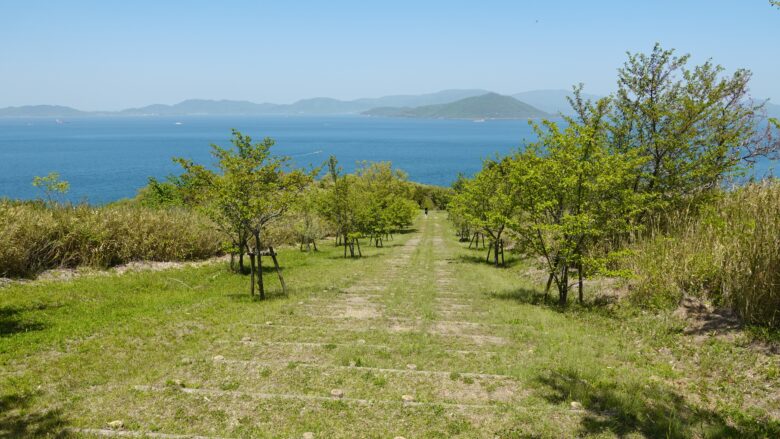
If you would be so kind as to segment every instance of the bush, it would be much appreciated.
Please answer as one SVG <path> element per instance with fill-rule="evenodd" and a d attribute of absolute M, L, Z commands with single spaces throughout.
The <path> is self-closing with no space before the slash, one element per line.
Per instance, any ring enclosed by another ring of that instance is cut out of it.
<path fill-rule="evenodd" d="M 699 213 L 682 213 L 669 220 L 670 237 L 650 237 L 636 245 L 629 260 L 629 267 L 638 276 L 633 286 L 635 300 L 645 304 L 664 305 L 674 302 L 684 294 L 706 297 L 718 305 L 731 307 L 750 323 L 780 327 L 780 182 L 775 180 L 748 185 L 729 192 Z"/>
<path fill-rule="evenodd" d="M 87 266 L 105 268 L 137 260 L 178 261 L 208 258 L 221 252 L 223 236 L 217 232 L 209 220 L 194 212 L 182 209 L 153 209 L 130 205 L 91 207 L 87 205 L 49 207 L 39 202 L 23 202 L 0 201 L 0 240 L 3 244 L 0 248 L 0 276 L 17 277 L 29 277 L 49 268 Z"/>

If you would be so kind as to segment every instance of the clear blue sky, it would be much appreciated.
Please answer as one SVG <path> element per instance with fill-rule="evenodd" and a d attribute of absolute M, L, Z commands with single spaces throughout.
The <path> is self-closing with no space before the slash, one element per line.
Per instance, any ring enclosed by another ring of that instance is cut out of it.
<path fill-rule="evenodd" d="M 157 103 L 174 103 L 187 98 L 241 99 L 282 103 L 308 97 L 327 96 L 345 99 L 403 93 L 424 93 L 449 88 L 483 88 L 505 93 L 548 88 L 569 88 L 573 83 L 585 82 L 587 91 L 604 95 L 613 89 L 615 71 L 625 59 L 625 51 L 648 51 L 656 41 L 694 56 L 695 62 L 710 58 L 731 70 L 744 66 L 754 72 L 753 95 L 780 103 L 780 10 L 770 7 L 766 0 L 558 1 L 337 1 L 127 1 L 65 1 L 3 0 L 0 4 L 0 106 L 46 103 L 68 105 L 87 110 L 114 109 Z"/>

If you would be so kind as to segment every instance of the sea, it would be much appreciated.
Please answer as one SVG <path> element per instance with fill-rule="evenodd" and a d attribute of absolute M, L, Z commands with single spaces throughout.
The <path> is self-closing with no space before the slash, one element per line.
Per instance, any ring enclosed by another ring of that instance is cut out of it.
<path fill-rule="evenodd" d="M 388 161 L 408 174 L 409 179 L 420 183 L 448 186 L 459 174 L 472 175 L 480 169 L 484 159 L 509 154 L 536 138 L 527 120 L 444 120 L 366 117 L 362 116 L 240 116 L 122 117 L 98 116 L 66 118 L 0 118 L 0 197 L 30 199 L 42 196 L 40 190 L 32 186 L 33 177 L 55 172 L 70 183 L 69 201 L 102 204 L 134 196 L 150 177 L 161 178 L 181 172 L 179 166 L 172 161 L 172 157 L 182 157 L 207 165 L 213 165 L 210 144 L 229 146 L 233 127 L 257 140 L 268 136 L 277 142 L 272 150 L 275 154 L 289 156 L 296 167 L 320 166 L 334 154 L 345 171 L 350 172 L 362 161 Z M 762 175 L 772 171 L 773 164 L 761 162 L 754 172 Z"/>

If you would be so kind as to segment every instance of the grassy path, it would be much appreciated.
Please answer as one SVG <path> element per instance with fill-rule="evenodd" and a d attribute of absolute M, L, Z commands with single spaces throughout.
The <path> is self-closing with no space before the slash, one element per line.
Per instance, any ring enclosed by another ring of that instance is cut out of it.
<path fill-rule="evenodd" d="M 291 293 L 260 303 L 246 297 L 246 279 L 228 273 L 219 265 L 182 270 L 10 287 L 3 290 L 2 337 L 0 341 L 0 437 L 47 436 L 145 435 L 151 437 L 304 437 L 311 432 L 315 438 L 522 437 L 567 437 L 581 435 L 616 437 L 772 436 L 779 404 L 771 374 L 778 360 L 752 353 L 749 349 L 690 345 L 680 339 L 678 323 L 663 316 L 621 315 L 582 309 L 563 312 L 538 303 L 538 291 L 514 269 L 496 269 L 476 261 L 481 255 L 458 244 L 443 212 L 419 220 L 414 233 L 397 236 L 382 249 L 366 248 L 362 260 L 341 260 L 338 249 L 325 245 L 319 255 L 285 251 L 282 256 Z M 751 365 L 757 377 L 735 367 L 735 361 Z M 121 428 L 109 429 L 111 421 L 121 421 Z M 696 348 L 696 362 L 686 357 Z M 270 273 L 266 285 L 276 285 Z"/>

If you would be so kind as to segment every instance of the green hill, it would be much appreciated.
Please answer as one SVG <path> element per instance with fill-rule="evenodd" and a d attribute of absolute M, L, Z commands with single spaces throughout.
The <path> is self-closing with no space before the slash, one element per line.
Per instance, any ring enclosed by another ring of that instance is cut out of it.
<path fill-rule="evenodd" d="M 458 119 L 524 119 L 550 117 L 548 113 L 511 97 L 492 93 L 463 99 L 450 103 L 424 106 L 411 108 L 407 107 L 382 107 L 371 109 L 361 114 L 372 116 L 423 118 Z"/>

